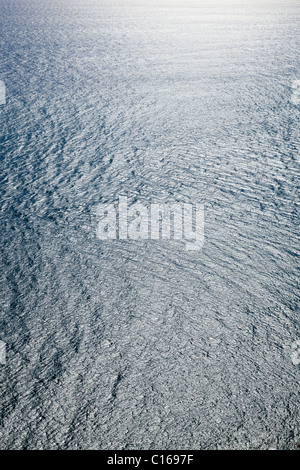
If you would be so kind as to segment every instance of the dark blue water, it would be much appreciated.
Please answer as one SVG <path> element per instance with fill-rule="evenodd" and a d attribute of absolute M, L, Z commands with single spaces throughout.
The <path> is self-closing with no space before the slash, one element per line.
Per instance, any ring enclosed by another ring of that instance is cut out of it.
<path fill-rule="evenodd" d="M 6 104 L 0 105 L 1 271 L 0 340 L 6 343 L 6 364 L 0 365 L 1 389 L 0 448 L 6 449 L 294 449 L 300 441 L 299 416 L 299 293 L 298 289 L 299 223 L 299 2 L 287 0 L 257 1 L 101 1 L 62 1 L 0 0 L 1 47 L 0 78 L 6 83 Z M 104 202 L 115 202 L 120 194 L 127 195 L 129 201 L 205 203 L 205 245 L 201 251 L 187 252 L 180 243 L 141 241 L 100 241 L 96 236 L 95 206 Z"/>

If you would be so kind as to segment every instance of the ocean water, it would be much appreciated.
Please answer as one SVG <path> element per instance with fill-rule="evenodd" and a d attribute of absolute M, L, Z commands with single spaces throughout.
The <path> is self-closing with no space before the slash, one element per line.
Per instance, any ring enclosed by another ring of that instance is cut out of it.
<path fill-rule="evenodd" d="M 0 105 L 1 277 L 0 341 L 6 346 L 0 369 L 0 449 L 295 449 L 300 443 L 299 408 L 300 349 L 298 272 L 299 248 L 299 127 L 300 79 L 299 2 L 291 0 L 198 0 L 113 1 L 91 0 L 0 0 L 0 79 L 5 83 L 6 103 Z M 205 204 L 205 242 L 201 251 L 187 252 L 181 242 L 120 240 L 105 241 L 97 239 L 95 209 L 98 204 L 117 201 L 119 195 L 127 195 L 129 203 L 178 202 Z"/>

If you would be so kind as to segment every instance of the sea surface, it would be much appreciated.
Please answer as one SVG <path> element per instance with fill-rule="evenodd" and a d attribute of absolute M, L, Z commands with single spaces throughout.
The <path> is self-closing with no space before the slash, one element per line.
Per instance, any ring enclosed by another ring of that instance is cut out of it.
<path fill-rule="evenodd" d="M 6 103 L 0 105 L 0 251 L 0 339 L 6 347 L 0 368 L 0 449 L 294 449 L 300 446 L 300 411 L 299 244 L 299 219 L 300 3 L 292 0 L 123 0 L 0 0 L 0 77 L 6 88 Z M 129 204 L 142 202 L 205 204 L 205 243 L 201 250 L 188 252 L 179 240 L 101 240 L 96 237 L 98 204 L 117 202 L 119 195 L 127 195 Z"/>

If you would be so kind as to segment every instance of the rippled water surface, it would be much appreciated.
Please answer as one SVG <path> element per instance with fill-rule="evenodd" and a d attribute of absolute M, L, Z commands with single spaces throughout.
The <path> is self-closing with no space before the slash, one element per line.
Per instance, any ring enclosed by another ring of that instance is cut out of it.
<path fill-rule="evenodd" d="M 1 193 L 1 287 L 0 340 L 6 343 L 6 364 L 0 364 L 1 390 L 0 448 L 5 449 L 220 449 L 267 448 L 294 449 L 300 441 L 299 416 L 299 318 L 297 281 L 298 277 L 299 131 L 300 76 L 299 53 L 299 2 L 290 0 L 255 1 L 199 0 L 58 1 L 0 0 L 1 45 L 0 78 L 6 84 L 6 104 L 0 105 Z M 201 251 L 187 252 L 181 242 L 127 241 L 100 241 L 96 236 L 95 208 L 99 203 L 116 201 L 121 193 L 131 201 L 205 203 L 205 245 Z"/>

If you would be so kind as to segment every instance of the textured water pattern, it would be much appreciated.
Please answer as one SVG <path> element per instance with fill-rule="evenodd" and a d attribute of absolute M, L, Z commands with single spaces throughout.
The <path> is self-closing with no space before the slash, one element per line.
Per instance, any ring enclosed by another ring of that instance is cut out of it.
<path fill-rule="evenodd" d="M 299 135 L 299 2 L 290 0 L 258 1 L 112 1 L 1 1 L 1 46 L 0 78 L 6 85 L 6 104 L 0 106 L 1 134 L 1 302 L 0 340 L 6 344 L 6 363 L 1 365 L 1 449 L 294 449 L 299 441 L 299 320 L 297 280 L 298 273 Z M 205 203 L 205 245 L 200 252 L 187 252 L 181 242 L 129 241 L 102 241 L 96 238 L 95 206 L 102 202 L 115 202 L 120 194 L 127 195 L 129 201 Z"/>

